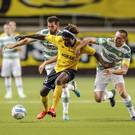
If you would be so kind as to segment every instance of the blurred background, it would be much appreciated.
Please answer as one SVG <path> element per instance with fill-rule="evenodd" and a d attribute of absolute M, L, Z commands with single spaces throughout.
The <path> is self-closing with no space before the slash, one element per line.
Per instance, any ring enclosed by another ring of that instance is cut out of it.
<path fill-rule="evenodd" d="M 128 43 L 132 50 L 132 58 L 130 67 L 128 75 L 134 75 L 135 71 L 135 10 L 133 6 L 135 5 L 135 0 L 0 0 L 0 33 L 4 32 L 2 28 L 7 21 L 14 20 L 17 24 L 17 32 L 24 34 L 29 34 L 34 33 L 46 27 L 46 20 L 48 16 L 57 15 L 61 20 L 61 26 L 63 27 L 69 23 L 74 23 L 79 27 L 81 32 L 78 36 L 81 38 L 89 36 L 104 37 L 113 37 L 116 30 L 120 29 L 124 29 L 128 31 L 129 35 L 129 39 Z M 21 56 L 21 60 L 23 75 L 38 75 L 38 65 L 42 62 L 43 58 L 42 50 L 42 46 L 36 44 L 40 43 L 35 42 L 33 46 L 23 47 L 22 48 Z M 88 71 L 94 75 L 96 66 L 96 61 L 94 57 L 90 57 L 86 54 L 83 54 L 80 61 L 79 66 L 79 74 L 84 73 L 82 74 L 87 74 Z"/>

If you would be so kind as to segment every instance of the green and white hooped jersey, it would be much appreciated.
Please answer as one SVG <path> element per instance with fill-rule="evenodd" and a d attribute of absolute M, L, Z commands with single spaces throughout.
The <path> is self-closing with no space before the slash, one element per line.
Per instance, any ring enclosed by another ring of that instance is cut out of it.
<path fill-rule="evenodd" d="M 3 47 L 7 45 L 7 44 L 11 44 L 16 43 L 16 41 L 14 37 L 15 36 L 11 36 L 4 34 L 1 36 L 0 37 L 0 48 L 2 48 L 2 51 L 3 58 L 12 59 L 21 57 L 19 55 L 19 51 L 18 53 L 17 49 L 3 49 Z"/>
<path fill-rule="evenodd" d="M 100 48 L 100 52 L 99 52 L 102 57 L 104 61 L 110 63 L 115 62 L 115 67 L 113 68 L 120 68 L 122 63 L 123 59 L 128 59 L 130 62 L 131 54 L 131 50 L 128 45 L 124 43 L 121 47 L 116 47 L 113 39 L 109 38 L 97 38 L 96 42 L 97 46 L 98 44 Z M 97 69 L 102 70 L 105 68 L 103 66 L 99 64 L 97 68 Z"/>
<path fill-rule="evenodd" d="M 48 42 L 49 41 L 41 41 L 42 45 L 45 47 L 43 51 L 44 55 L 44 60 L 47 60 L 51 58 L 52 57 L 57 55 L 57 49 L 53 44 Z M 48 29 L 44 29 L 36 33 L 40 34 L 45 35 L 49 34 L 49 30 Z M 61 35 L 61 31 L 58 31 L 56 35 Z"/>

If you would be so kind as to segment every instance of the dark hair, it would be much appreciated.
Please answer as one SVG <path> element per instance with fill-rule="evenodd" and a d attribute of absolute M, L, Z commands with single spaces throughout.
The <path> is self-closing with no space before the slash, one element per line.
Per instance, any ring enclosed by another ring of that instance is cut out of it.
<path fill-rule="evenodd" d="M 51 16 L 47 18 L 47 22 L 51 22 L 49 23 L 55 22 L 55 24 L 60 22 L 59 18 L 56 16 Z"/>
<path fill-rule="evenodd" d="M 78 34 L 79 32 L 79 30 L 77 26 L 73 24 L 69 24 L 65 27 L 63 28 L 69 31 L 74 34 Z"/>
<path fill-rule="evenodd" d="M 120 29 L 122 30 L 117 30 L 119 31 L 117 32 L 124 33 L 126 38 L 128 37 L 128 32 L 126 30 Z"/>

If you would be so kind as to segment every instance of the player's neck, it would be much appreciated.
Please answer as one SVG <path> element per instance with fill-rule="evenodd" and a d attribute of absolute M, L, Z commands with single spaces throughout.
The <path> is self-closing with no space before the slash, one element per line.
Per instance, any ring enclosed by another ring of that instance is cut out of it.
<path fill-rule="evenodd" d="M 51 30 L 50 33 L 52 35 L 56 35 L 57 34 L 59 30 L 52 32 Z"/>

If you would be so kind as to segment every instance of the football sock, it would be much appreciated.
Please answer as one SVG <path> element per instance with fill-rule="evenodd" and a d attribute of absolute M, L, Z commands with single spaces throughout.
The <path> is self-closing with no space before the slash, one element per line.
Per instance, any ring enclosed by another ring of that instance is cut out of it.
<path fill-rule="evenodd" d="M 113 97 L 113 93 L 110 91 L 105 90 L 103 98 L 103 101 Z"/>
<path fill-rule="evenodd" d="M 67 87 L 65 87 L 62 92 L 62 100 L 63 110 L 63 114 L 68 114 L 69 102 L 70 97 L 70 93 Z"/>
<path fill-rule="evenodd" d="M 67 85 L 66 83 L 66 88 L 69 90 L 74 90 L 74 86 L 72 84 L 68 83 Z"/>
<path fill-rule="evenodd" d="M 47 112 L 49 109 L 48 105 L 49 107 L 48 102 L 48 96 L 44 96 L 46 97 L 42 97 L 42 102 L 44 106 L 44 110 Z"/>
<path fill-rule="evenodd" d="M 67 97 L 63 98 L 62 97 L 63 110 L 63 114 L 68 114 L 69 102 L 69 98 Z"/>
<path fill-rule="evenodd" d="M 12 80 L 11 77 L 5 77 L 5 81 L 6 93 L 8 93 L 12 95 L 12 90 L 11 85 L 12 81 L 11 83 Z"/>
<path fill-rule="evenodd" d="M 132 103 L 131 98 L 129 95 L 127 98 L 123 99 L 123 101 L 128 110 L 129 113 L 131 117 L 135 116 L 135 112 L 134 107 Z"/>
<path fill-rule="evenodd" d="M 24 94 L 23 89 L 22 78 L 20 77 L 15 77 L 15 81 L 17 88 L 19 96 L 25 95 Z"/>
<path fill-rule="evenodd" d="M 55 110 L 58 103 L 61 97 L 62 90 L 62 86 L 60 85 L 56 85 L 53 93 L 53 103 L 51 108 L 53 108 Z"/>

